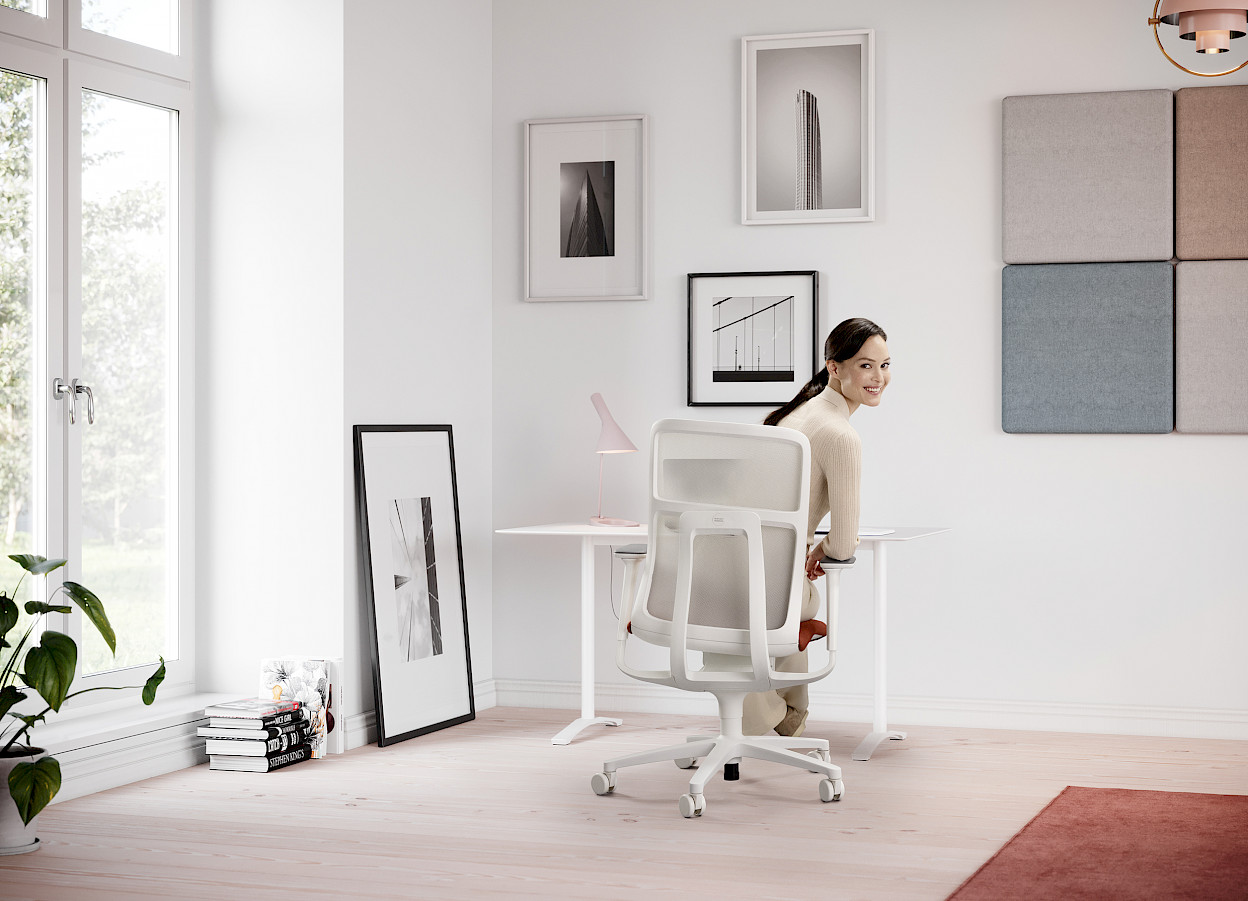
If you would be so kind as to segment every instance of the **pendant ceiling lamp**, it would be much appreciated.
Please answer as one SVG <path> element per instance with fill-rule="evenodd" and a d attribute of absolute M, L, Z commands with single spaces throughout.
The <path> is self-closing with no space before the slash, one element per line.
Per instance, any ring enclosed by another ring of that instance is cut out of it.
<path fill-rule="evenodd" d="M 1248 59 L 1233 68 L 1218 72 L 1199 72 L 1184 66 L 1168 53 L 1162 43 L 1158 28 L 1159 24 L 1177 26 L 1181 39 L 1195 42 L 1196 53 L 1215 55 L 1229 51 L 1231 39 L 1243 37 L 1248 33 L 1248 7 L 1232 8 L 1205 8 L 1210 0 L 1156 0 L 1152 16 L 1149 21 L 1159 48 L 1172 64 L 1190 74 L 1205 77 L 1215 77 L 1236 72 L 1248 65 Z"/>

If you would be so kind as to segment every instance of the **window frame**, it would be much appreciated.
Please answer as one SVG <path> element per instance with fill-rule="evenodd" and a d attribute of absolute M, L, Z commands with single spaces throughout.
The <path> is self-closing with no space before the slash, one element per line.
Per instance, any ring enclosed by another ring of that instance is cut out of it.
<path fill-rule="evenodd" d="M 191 0 L 174 0 L 176 6 L 178 47 L 175 53 L 166 52 L 87 29 L 82 26 L 82 10 L 80 0 L 67 0 L 64 18 L 65 46 L 69 51 L 188 82 L 192 71 L 191 48 Z"/>
<path fill-rule="evenodd" d="M 103 35 L 92 48 L 109 56 L 102 60 L 77 47 L 62 14 L 67 5 L 74 20 L 81 20 L 78 0 L 49 0 L 48 19 L 32 24 L 34 14 L 0 7 L 0 68 L 41 81 L 46 136 L 36 135 L 39 237 L 34 292 L 47 295 L 37 304 L 33 362 L 36 382 L 46 376 L 48 383 L 34 385 L 34 397 L 46 398 L 52 376 L 81 371 L 79 324 L 81 284 L 81 90 L 92 90 L 177 111 L 176 248 L 171 254 L 177 299 L 168 311 L 168 348 L 178 391 L 169 406 L 170 488 L 176 495 L 176 509 L 167 508 L 177 595 L 165 609 L 177 617 L 177 658 L 167 660 L 167 675 L 159 697 L 169 699 L 195 692 L 195 523 L 194 196 L 194 98 L 188 57 L 164 69 L 184 73 L 182 77 L 162 73 L 133 50 L 150 50 Z M 80 523 L 68 517 L 80 500 L 69 495 L 81 468 L 81 458 L 71 459 L 80 440 L 71 435 L 63 410 L 49 402 L 35 403 L 37 480 L 46 490 L 47 510 L 33 515 L 31 551 L 50 557 L 73 557 L 66 549 L 79 547 Z M 76 699 L 59 714 L 49 714 L 48 725 L 117 709 L 122 720 L 135 701 L 131 693 L 97 692 Z M 142 684 L 155 664 L 83 676 L 81 659 L 73 689 Z M 49 614 L 45 625 L 82 641 L 82 614 L 76 610 L 69 615 Z M 189 0 L 179 0 L 181 47 L 191 47 Z M 71 558 L 67 570 L 55 574 L 49 585 L 76 578 L 79 562 Z M 56 519 L 51 510 L 66 524 L 62 534 L 53 534 L 50 523 Z"/>
<path fill-rule="evenodd" d="M 13 35 L 55 47 L 61 47 L 64 30 L 64 0 L 45 0 L 46 14 L 33 13 L 6 7 L 0 7 L 0 33 Z"/>

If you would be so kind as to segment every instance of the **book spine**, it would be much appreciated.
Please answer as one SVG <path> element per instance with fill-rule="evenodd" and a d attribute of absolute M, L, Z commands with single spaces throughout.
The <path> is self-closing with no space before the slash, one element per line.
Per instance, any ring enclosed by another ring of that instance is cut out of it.
<path fill-rule="evenodd" d="M 298 710 L 256 718 L 246 717 L 215 715 L 210 715 L 210 726 L 240 726 L 246 728 L 264 728 L 305 722 L 305 716 L 303 710 Z"/>
<path fill-rule="evenodd" d="M 268 741 L 283 735 L 295 736 L 295 742 L 304 741 L 310 725 L 303 721 L 279 726 L 272 726 L 261 729 L 242 726 L 234 727 L 201 727 L 196 731 L 199 737 L 215 739 Z"/>
<path fill-rule="evenodd" d="M 271 755 L 267 758 L 269 771 L 282 768 L 308 759 L 311 755 L 311 746 L 306 743 L 298 745 L 284 753 Z"/>
<path fill-rule="evenodd" d="M 251 756 L 263 756 L 281 753 L 306 742 L 306 733 L 288 733 L 267 739 L 210 738 L 205 741 L 205 749 L 208 754 Z"/>

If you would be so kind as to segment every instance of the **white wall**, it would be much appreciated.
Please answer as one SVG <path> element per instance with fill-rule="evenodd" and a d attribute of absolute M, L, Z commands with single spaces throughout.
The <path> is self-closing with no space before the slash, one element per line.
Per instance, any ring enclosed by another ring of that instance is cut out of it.
<path fill-rule="evenodd" d="M 345 656 L 347 687 L 340 706 L 356 730 L 373 706 L 366 604 L 360 599 L 350 427 L 357 423 L 452 423 L 454 433 L 474 679 L 488 681 L 491 674 L 491 225 L 490 6 L 487 0 L 378 0 L 251 3 L 221 0 L 198 8 L 202 177 L 198 200 L 204 244 L 199 306 L 201 472 L 199 490 L 201 688 L 252 693 L 259 657 L 282 653 Z"/>
<path fill-rule="evenodd" d="M 283 654 L 341 656 L 344 580 L 342 499 L 348 466 L 343 443 L 343 188 L 342 9 L 340 0 L 280 0 L 259 4 L 238 0 L 196 5 L 198 152 L 197 228 L 202 242 L 197 295 L 198 485 L 197 495 L 199 684 L 202 689 L 254 694 L 260 657 Z"/>
<path fill-rule="evenodd" d="M 491 607 L 492 560 L 491 283 L 491 10 L 489 0 L 353 0 L 345 6 L 345 250 L 344 411 L 336 441 L 351 468 L 351 428 L 355 423 L 452 424 L 474 680 L 487 681 L 492 676 Z M 339 502 L 347 524 L 345 550 L 347 563 L 345 641 L 357 664 L 348 677 L 348 711 L 373 708 L 368 637 L 370 606 L 360 597 L 353 483 L 349 479 Z"/>
<path fill-rule="evenodd" d="M 531 0 L 494 6 L 494 523 L 498 527 L 587 517 L 595 506 L 597 418 L 587 397 L 601 390 L 621 426 L 641 446 L 653 421 L 666 415 L 757 421 L 765 410 L 685 407 L 685 275 L 690 272 L 812 268 L 821 271 L 820 334 L 848 315 L 870 316 L 889 331 L 894 380 L 882 407 L 853 417 L 864 442 L 863 523 L 952 526 L 954 531 L 893 552 L 891 559 L 890 685 L 896 720 L 1248 736 L 1248 603 L 1238 559 L 1248 504 L 1245 436 L 1008 436 L 1000 430 L 1000 102 L 1004 95 L 1184 87 L 1206 83 L 1172 68 L 1157 51 L 1139 2 L 1064 0 L 1046 4 L 756 0 Z M 741 36 L 864 27 L 877 31 L 878 213 L 874 223 L 745 227 L 739 224 Z M 523 302 L 522 121 L 527 118 L 641 112 L 651 115 L 655 288 L 646 302 L 527 304 Z M 539 539 L 498 537 L 494 549 L 496 669 L 501 698 L 528 701 L 578 680 L 577 547 Z M 866 721 L 871 687 L 869 565 L 846 579 L 839 668 L 817 693 L 817 710 Z M 643 518 L 645 454 L 609 459 L 605 509 Z M 626 706 L 630 695 L 607 652 L 613 627 L 600 577 L 598 681 L 610 705 Z"/>

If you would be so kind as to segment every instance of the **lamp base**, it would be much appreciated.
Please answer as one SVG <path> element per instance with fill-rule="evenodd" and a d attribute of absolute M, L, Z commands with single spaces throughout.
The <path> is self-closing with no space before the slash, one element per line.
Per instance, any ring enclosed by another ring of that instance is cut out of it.
<path fill-rule="evenodd" d="M 612 517 L 594 516 L 589 519 L 590 524 L 598 526 L 615 527 L 638 527 L 639 523 L 625 519 Z"/>

